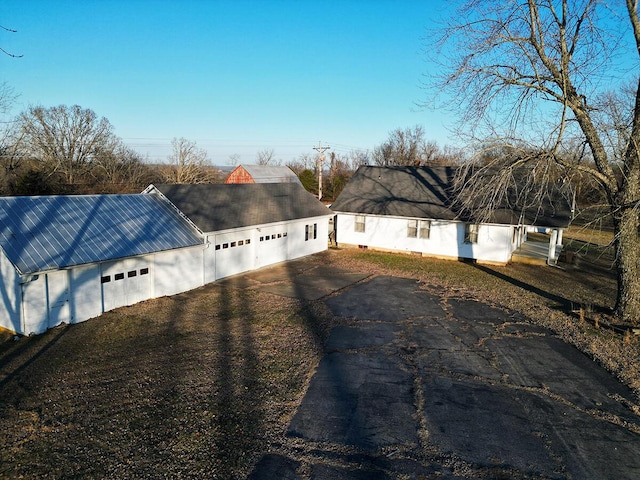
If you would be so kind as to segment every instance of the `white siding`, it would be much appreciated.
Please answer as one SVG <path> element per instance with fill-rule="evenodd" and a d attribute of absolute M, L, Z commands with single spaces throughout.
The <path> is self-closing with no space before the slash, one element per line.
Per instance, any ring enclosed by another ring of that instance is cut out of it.
<path fill-rule="evenodd" d="M 469 244 L 464 242 L 465 224 L 461 222 L 436 220 L 431 220 L 430 236 L 427 240 L 419 237 L 407 237 L 408 218 L 403 218 L 366 215 L 365 232 L 355 232 L 355 215 L 339 213 L 337 217 L 337 238 L 338 244 L 358 245 L 387 250 L 406 252 L 418 252 L 426 256 L 431 256 L 473 259 L 486 262 L 506 263 L 510 260 L 514 249 L 513 238 L 513 227 L 506 225 L 490 225 L 484 224 L 480 226 L 477 243 Z"/>
<path fill-rule="evenodd" d="M 70 323 L 78 323 L 100 315 L 102 312 L 102 299 L 100 279 L 101 277 L 100 265 L 91 264 L 93 265 L 80 266 L 75 268 L 70 271 L 71 293 L 71 304 L 70 302 L 71 314 Z"/>
<path fill-rule="evenodd" d="M 70 314 L 69 301 L 70 297 L 69 278 L 69 271 L 63 270 L 51 272 L 46 275 L 47 285 L 48 328 L 52 328 L 63 323 L 69 323 L 70 319 Z"/>
<path fill-rule="evenodd" d="M 200 287 L 204 284 L 204 255 L 202 246 L 192 248 L 172 250 L 165 252 L 159 252 L 154 255 L 153 284 L 154 297 L 158 297 L 176 294 Z"/>
<path fill-rule="evenodd" d="M 305 219 L 291 223 L 289 228 L 291 232 L 289 236 L 288 255 L 288 260 L 298 258 L 327 250 L 328 246 L 329 220 L 330 217 L 318 217 Z"/>
<path fill-rule="evenodd" d="M 0 326 L 16 332 L 21 330 L 21 289 L 19 283 L 19 277 L 16 272 L 14 267 L 1 250 L 0 252 Z"/>
<path fill-rule="evenodd" d="M 46 331 L 48 327 L 47 300 L 46 275 L 43 274 L 36 277 L 31 277 L 31 280 L 21 285 L 22 293 L 22 302 L 23 328 L 17 333 L 32 334 L 38 334 Z"/>

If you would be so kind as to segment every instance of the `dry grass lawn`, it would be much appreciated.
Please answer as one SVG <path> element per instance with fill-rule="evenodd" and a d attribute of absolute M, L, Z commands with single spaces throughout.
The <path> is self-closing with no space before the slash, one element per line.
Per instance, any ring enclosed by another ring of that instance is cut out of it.
<path fill-rule="evenodd" d="M 15 341 L 9 336 L 0 346 L 0 478 L 244 478 L 268 446 L 283 442 L 285 431 L 319 359 L 328 330 L 341 320 L 332 317 L 321 301 L 309 302 L 264 294 L 254 288 L 234 288 L 226 281 L 172 297 L 157 299 L 111 312 L 82 324 L 58 327 L 44 334 Z M 615 282 L 602 258 L 561 269 L 523 265 L 493 267 L 355 250 L 334 250 L 309 258 L 309 262 L 376 274 L 389 274 L 422 279 L 428 288 L 445 295 L 461 295 L 524 313 L 534 321 L 551 329 L 595 358 L 638 392 L 640 388 L 640 343 L 637 338 L 606 327 L 612 322 L 602 311 L 615 300 Z"/>

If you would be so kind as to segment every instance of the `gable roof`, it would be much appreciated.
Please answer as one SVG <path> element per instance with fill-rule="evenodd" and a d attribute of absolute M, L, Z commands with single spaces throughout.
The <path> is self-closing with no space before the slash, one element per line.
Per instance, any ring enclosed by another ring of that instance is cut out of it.
<path fill-rule="evenodd" d="M 203 232 L 220 231 L 235 228 L 314 217 L 333 215 L 333 213 L 314 196 L 296 183 L 264 183 L 262 184 L 204 184 L 190 185 L 184 184 L 155 186 L 173 205 L 185 215 Z"/>
<path fill-rule="evenodd" d="M 462 214 L 456 206 L 452 192 L 453 182 L 457 169 L 453 167 L 388 167 L 360 166 L 331 207 L 333 211 L 376 215 L 447 220 L 474 221 L 470 217 Z M 491 223 L 518 225 L 522 213 L 523 223 L 529 225 L 566 228 L 571 220 L 571 209 L 569 203 L 557 196 L 552 199 L 548 198 L 534 209 L 519 209 L 515 206 L 502 205 L 494 211 Z"/>
<path fill-rule="evenodd" d="M 233 170 L 229 175 L 225 183 L 238 183 L 233 179 L 244 171 L 250 176 L 254 183 L 290 183 L 288 182 L 302 184 L 297 176 L 289 167 L 285 166 L 257 165 L 240 165 Z"/>
<path fill-rule="evenodd" d="M 30 274 L 79 265 L 99 262 L 201 244 L 203 240 L 199 233 L 174 210 L 156 195 L 129 194 L 123 195 L 0 197 L 0 247 L 20 274 Z"/>

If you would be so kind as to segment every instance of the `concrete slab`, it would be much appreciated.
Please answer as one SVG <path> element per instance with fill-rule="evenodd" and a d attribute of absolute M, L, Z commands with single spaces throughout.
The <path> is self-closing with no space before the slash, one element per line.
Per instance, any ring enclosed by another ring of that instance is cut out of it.
<path fill-rule="evenodd" d="M 631 420 L 637 420 L 636 416 L 615 398 L 624 398 L 633 403 L 632 392 L 619 382 L 609 373 L 577 349 L 555 337 L 544 336 L 527 338 L 505 337 L 488 340 L 484 345 L 495 354 L 496 361 L 501 371 L 508 376 L 508 381 L 520 386 L 527 387 L 543 388 L 572 404 L 584 409 L 603 409 L 610 413 L 623 416 Z"/>
<path fill-rule="evenodd" d="M 477 478 L 566 479 L 640 478 L 640 418 L 627 406 L 635 404 L 633 394 L 611 375 L 573 347 L 559 340 L 553 333 L 518 316 L 481 303 L 463 299 L 441 299 L 439 295 L 422 290 L 415 280 L 389 277 L 378 277 L 351 287 L 324 301 L 335 315 L 359 320 L 333 329 L 326 344 L 327 353 L 318 366 L 307 391 L 287 430 L 294 459 L 272 458 L 265 463 L 304 472 L 305 478 L 329 479 L 396 478 L 473 479 Z"/>
<path fill-rule="evenodd" d="M 247 275 L 249 280 L 260 282 L 259 290 L 276 295 L 292 298 L 298 298 L 306 300 L 317 300 L 334 292 L 367 278 L 370 274 L 355 273 L 328 267 L 317 267 L 304 270 L 300 268 L 288 270 L 284 265 Z"/>
<path fill-rule="evenodd" d="M 326 343 L 325 347 L 328 352 L 375 347 L 390 344 L 396 338 L 396 334 L 400 331 L 400 327 L 394 324 L 386 323 L 366 322 L 357 325 L 349 326 L 337 326 L 332 329 Z"/>
<path fill-rule="evenodd" d="M 478 322 L 487 323 L 495 325 L 503 323 L 511 320 L 510 315 L 504 311 L 477 301 L 462 299 L 448 299 L 449 310 L 455 319 L 470 322 Z"/>
<path fill-rule="evenodd" d="M 415 413 L 412 377 L 382 354 L 330 353 L 322 359 L 311 381 L 309 388 L 289 426 L 288 435 L 315 441 L 329 442 L 354 446 L 365 449 L 372 449 L 395 444 L 418 444 L 417 427 L 414 417 Z"/>
<path fill-rule="evenodd" d="M 640 463 L 638 459 L 638 446 L 640 436 L 619 425 L 611 423 L 605 419 L 596 418 L 584 412 L 561 405 L 554 405 L 552 413 L 544 417 L 548 434 L 548 447 L 566 468 L 569 478 L 585 480 L 618 479 L 640 479 Z M 545 408 L 536 408 L 537 412 L 545 411 Z"/>
<path fill-rule="evenodd" d="M 501 380 L 503 376 L 501 372 L 493 367 L 492 363 L 489 359 L 482 355 L 473 351 L 456 350 L 452 351 L 440 350 L 432 350 L 422 354 L 418 358 L 419 369 L 423 372 L 428 373 L 446 374 L 454 376 L 460 376 L 477 377 L 489 380 L 496 381 Z"/>
<path fill-rule="evenodd" d="M 326 303 L 334 315 L 343 317 L 361 319 L 373 319 L 390 322 L 395 322 L 418 316 L 430 317 L 435 316 L 443 317 L 444 313 L 437 297 L 419 289 L 419 284 L 415 280 L 381 276 L 350 289 L 339 296 L 329 299 Z"/>
<path fill-rule="evenodd" d="M 529 419 L 528 413 L 519 400 L 526 392 L 478 382 L 456 380 L 449 378 L 435 376 L 423 378 L 424 414 L 428 427 L 430 441 L 434 443 L 443 453 L 454 454 L 464 460 L 479 465 L 501 467 L 531 474 L 553 476 L 558 466 L 546 449 L 544 440 Z"/>

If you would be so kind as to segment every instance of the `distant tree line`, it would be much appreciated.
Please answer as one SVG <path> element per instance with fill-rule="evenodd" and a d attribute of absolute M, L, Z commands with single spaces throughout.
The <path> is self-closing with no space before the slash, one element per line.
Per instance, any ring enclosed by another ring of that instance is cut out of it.
<path fill-rule="evenodd" d="M 113 127 L 106 118 L 97 116 L 95 111 L 77 106 L 61 106 L 47 108 L 40 106 L 30 107 L 16 118 L 5 123 L 0 138 L 0 195 L 82 194 L 93 193 L 125 193 L 138 192 L 151 183 L 200 183 L 221 181 L 219 170 L 212 167 L 205 151 L 198 148 L 195 143 L 182 138 L 172 140 L 173 153 L 168 157 L 168 164 L 155 165 L 148 163 L 144 157 L 124 144 L 113 132 Z M 11 90 L 4 86 L 4 90 L 0 88 L 0 113 L 11 100 Z"/>

